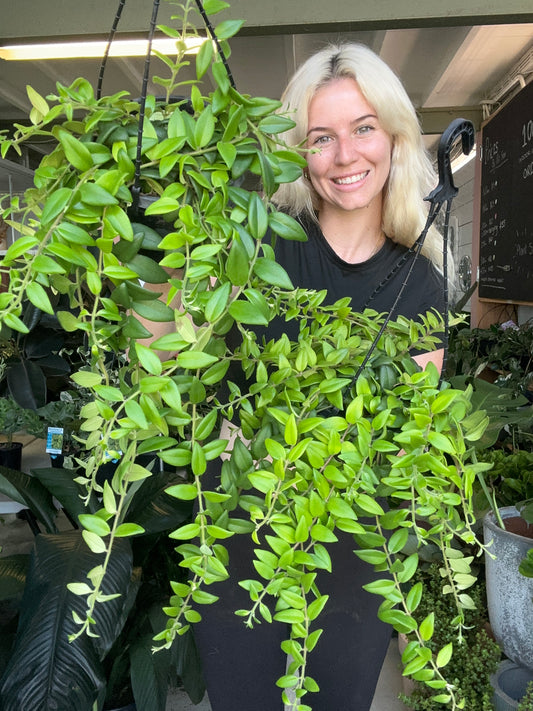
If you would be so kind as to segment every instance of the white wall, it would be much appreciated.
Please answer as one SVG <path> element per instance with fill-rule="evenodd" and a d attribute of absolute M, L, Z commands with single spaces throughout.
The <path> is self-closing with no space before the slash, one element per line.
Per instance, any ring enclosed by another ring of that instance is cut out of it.
<path fill-rule="evenodd" d="M 454 252 L 457 291 L 455 300 L 460 299 L 463 292 L 459 285 L 459 278 L 458 271 L 462 257 L 467 256 L 472 258 L 473 207 L 474 191 L 474 176 L 475 160 L 472 160 L 454 174 L 454 182 L 459 191 L 452 204 L 450 225 L 456 223 L 457 229 L 456 245 Z M 470 311 L 469 303 L 465 306 L 465 310 Z"/>

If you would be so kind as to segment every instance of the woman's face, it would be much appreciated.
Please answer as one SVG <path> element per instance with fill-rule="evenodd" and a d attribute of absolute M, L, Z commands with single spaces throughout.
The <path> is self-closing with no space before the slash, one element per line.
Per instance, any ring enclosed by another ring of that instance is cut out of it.
<path fill-rule="evenodd" d="M 319 89 L 311 100 L 308 111 L 307 147 L 313 150 L 307 156 L 309 176 L 313 186 L 322 200 L 320 211 L 331 209 L 345 211 L 351 211 L 372 207 L 378 209 L 381 216 L 382 192 L 389 175 L 391 164 L 392 140 L 388 133 L 381 127 L 374 109 L 366 100 L 359 89 L 357 82 L 351 78 L 339 78 L 331 81 Z"/>

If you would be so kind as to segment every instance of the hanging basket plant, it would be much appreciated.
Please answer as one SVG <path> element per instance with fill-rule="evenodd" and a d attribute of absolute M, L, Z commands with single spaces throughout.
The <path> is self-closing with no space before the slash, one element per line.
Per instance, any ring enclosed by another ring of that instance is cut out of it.
<path fill-rule="evenodd" d="M 325 306 L 323 293 L 294 287 L 284 269 L 276 263 L 270 239 L 307 239 L 300 224 L 277 209 L 271 199 L 279 184 L 299 178 L 305 158 L 283 144 L 282 135 L 292 124 L 291 118 L 276 113 L 280 102 L 240 94 L 234 87 L 220 51 L 242 23 L 224 20 L 213 31 L 219 45 L 205 40 L 196 58 L 196 79 L 189 88 L 181 84 L 180 71 L 187 61 L 180 38 L 200 35 L 189 19 L 195 5 L 176 5 L 183 26 L 166 32 L 177 38 L 175 58 L 162 57 L 170 77 L 156 80 L 166 91 L 162 100 L 149 95 L 140 102 L 123 93 L 99 97 L 85 78 L 45 98 L 30 88 L 31 124 L 1 138 L 2 156 L 39 134 L 56 142 L 35 172 L 35 186 L 20 199 L 2 201 L 3 216 L 21 235 L 4 256 L 0 269 L 10 273 L 9 291 L 0 295 L 0 320 L 16 332 L 26 330 L 21 316 L 26 299 L 45 313 L 52 313 L 51 293 L 67 295 L 71 308 L 56 314 L 65 332 L 81 331 L 87 339 L 91 359 L 71 379 L 93 394 L 81 411 L 84 472 L 77 481 L 101 496 L 101 510 L 81 516 L 86 544 L 102 558 L 87 580 L 72 581 L 71 590 L 86 599 L 86 614 L 79 617 L 79 635 L 98 634 L 94 610 L 107 604 L 103 586 L 113 564 L 111 553 L 118 538 L 135 536 L 141 529 L 127 511 L 133 491 L 152 472 L 137 462 L 139 454 L 156 454 L 167 467 L 184 469 L 183 481 L 168 488 L 168 496 L 196 503 L 194 518 L 169 533 L 190 576 L 187 582 L 169 581 L 168 623 L 155 640 L 164 647 L 201 617 L 202 605 L 217 603 L 209 586 L 228 577 L 226 538 L 251 536 L 256 550 L 256 579 L 239 582 L 251 593 L 249 609 L 239 611 L 245 624 L 288 622 L 290 633 L 284 648 L 293 658 L 286 675 L 279 682 L 285 702 L 290 689 L 295 693 L 294 709 L 311 709 L 316 682 L 306 672 L 306 659 L 320 637 L 320 613 L 329 602 L 314 583 L 317 570 L 329 570 L 337 530 L 354 534 L 359 556 L 384 574 L 366 588 L 384 599 L 378 615 L 397 630 L 414 635 L 403 656 L 405 673 L 435 689 L 435 699 L 458 709 L 462 702 L 444 676 L 453 645 L 432 652 L 426 644 L 434 632 L 431 614 L 419 624 L 414 615 L 420 600 L 421 585 L 410 586 L 418 566 L 418 552 L 407 553 L 411 533 L 422 547 L 431 542 L 441 548 L 444 591 L 456 600 L 458 636 L 471 599 L 466 591 L 474 579 L 467 559 L 453 545 L 455 538 L 475 544 L 470 496 L 477 471 L 487 466 L 472 462 L 470 449 L 487 425 L 483 413 L 471 412 L 470 392 L 448 387 L 431 364 L 421 373 L 409 354 L 412 349 L 432 350 L 439 341 L 443 319 L 429 312 L 417 324 L 401 317 L 382 328 L 384 317 L 373 310 L 354 314 L 347 299 Z M 298 340 L 283 337 L 264 343 L 255 332 L 275 318 L 299 322 Z M 111 451 L 121 457 L 112 480 L 99 485 L 95 473 Z M 220 480 L 213 486 L 204 483 L 208 463 L 226 457 Z M 130 359 L 111 377 L 109 361 L 127 351 Z M 228 6 L 219 0 L 205 0 L 204 10 L 211 15 Z M 262 189 L 248 190 L 239 184 L 245 173 L 255 177 Z M 202 77 L 210 70 L 216 89 L 204 95 Z M 150 339 L 156 324 L 171 324 L 168 335 Z M 223 419 L 231 422 L 232 445 L 219 431 Z"/>

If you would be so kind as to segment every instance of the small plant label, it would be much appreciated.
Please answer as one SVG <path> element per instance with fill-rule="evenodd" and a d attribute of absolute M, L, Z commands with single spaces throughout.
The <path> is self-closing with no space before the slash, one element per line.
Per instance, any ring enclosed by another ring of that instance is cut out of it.
<path fill-rule="evenodd" d="M 64 429 L 60 427 L 48 427 L 47 432 L 46 448 L 46 452 L 50 454 L 62 454 L 63 445 Z"/>

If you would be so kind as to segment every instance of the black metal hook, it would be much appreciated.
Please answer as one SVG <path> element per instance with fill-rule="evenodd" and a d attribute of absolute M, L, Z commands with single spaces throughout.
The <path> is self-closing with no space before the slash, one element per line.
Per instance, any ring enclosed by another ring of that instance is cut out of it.
<path fill-rule="evenodd" d="M 458 138 L 461 137 L 462 145 L 462 152 L 467 156 L 473 148 L 475 141 L 475 130 L 471 121 L 460 118 L 454 119 L 443 133 L 439 142 L 437 157 L 439 181 L 438 186 L 424 199 L 434 204 L 441 204 L 454 198 L 457 194 L 459 190 L 454 186 L 451 164 L 451 151 Z"/>

